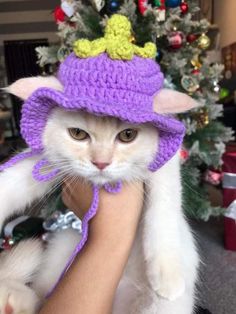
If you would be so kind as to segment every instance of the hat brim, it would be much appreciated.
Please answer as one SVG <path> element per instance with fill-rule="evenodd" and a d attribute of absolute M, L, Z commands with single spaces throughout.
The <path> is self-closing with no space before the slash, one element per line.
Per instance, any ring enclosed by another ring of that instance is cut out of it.
<path fill-rule="evenodd" d="M 133 112 L 128 111 L 122 104 L 108 104 L 95 102 L 94 100 L 86 97 L 74 98 L 69 98 L 62 92 L 47 88 L 40 88 L 33 93 L 25 102 L 22 109 L 21 130 L 22 136 L 33 151 L 38 151 L 43 150 L 42 138 L 42 134 L 50 114 L 53 108 L 58 107 L 62 108 L 68 111 L 82 110 L 95 115 L 111 116 L 130 123 L 135 124 L 151 123 L 159 130 L 159 146 L 155 158 L 148 168 L 152 171 L 156 170 L 173 157 L 181 145 L 185 131 L 184 125 L 179 121 L 169 116 L 157 114 L 149 111 Z M 109 105 L 109 113 L 106 111 Z"/>

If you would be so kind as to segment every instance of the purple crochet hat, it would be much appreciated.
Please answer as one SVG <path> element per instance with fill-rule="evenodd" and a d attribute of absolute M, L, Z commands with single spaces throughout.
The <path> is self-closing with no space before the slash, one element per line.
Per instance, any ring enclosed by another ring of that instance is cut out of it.
<path fill-rule="evenodd" d="M 159 147 L 155 158 L 148 168 L 153 172 L 159 168 L 173 156 L 181 145 L 185 129 L 182 123 L 169 116 L 157 114 L 153 110 L 153 100 L 154 96 L 162 87 L 164 78 L 159 66 L 155 61 L 151 59 L 134 56 L 132 60 L 127 61 L 119 60 L 113 60 L 105 53 L 100 54 L 99 56 L 86 58 L 80 58 L 71 53 L 60 66 L 58 73 L 58 78 L 64 89 L 63 91 L 58 91 L 51 88 L 39 88 L 25 101 L 22 111 L 21 129 L 22 135 L 26 142 L 33 151 L 38 152 L 43 151 L 42 137 L 42 133 L 52 109 L 58 106 L 66 110 L 73 111 L 83 110 L 96 115 L 109 116 L 115 117 L 128 122 L 137 124 L 146 123 L 151 123 L 158 129 L 160 136 Z"/>

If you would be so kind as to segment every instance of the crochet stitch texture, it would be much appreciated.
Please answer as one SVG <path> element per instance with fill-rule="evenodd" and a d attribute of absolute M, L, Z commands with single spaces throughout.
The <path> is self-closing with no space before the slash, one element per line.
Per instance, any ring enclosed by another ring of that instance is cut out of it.
<path fill-rule="evenodd" d="M 132 30 L 131 24 L 128 19 L 124 16 L 118 14 L 114 14 L 108 21 L 105 29 L 105 33 L 104 37 L 91 41 L 84 39 L 77 40 L 74 44 L 74 51 L 77 56 L 83 58 L 97 56 L 105 51 L 111 59 L 131 60 L 135 54 L 136 55 L 145 58 L 154 58 L 156 55 L 156 48 L 155 44 L 150 42 L 145 44 L 143 48 L 131 43 L 130 40 L 132 36 Z"/>

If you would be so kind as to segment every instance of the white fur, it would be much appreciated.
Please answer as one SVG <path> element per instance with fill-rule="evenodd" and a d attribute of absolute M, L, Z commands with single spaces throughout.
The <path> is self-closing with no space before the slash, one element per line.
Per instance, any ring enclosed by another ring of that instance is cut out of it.
<path fill-rule="evenodd" d="M 10 312 L 6 310 L 7 306 L 12 309 L 12 313 L 17 314 L 32 314 L 37 313 L 37 310 L 40 303 L 37 295 L 35 291 L 26 285 L 23 284 L 19 281 L 9 279 L 5 280 L 1 280 L 0 285 L 0 313 L 6 314 Z"/>
<path fill-rule="evenodd" d="M 32 171 L 34 164 L 40 159 L 40 155 L 39 157 L 32 157 L 18 163 L 13 167 L 8 168 L 4 172 L 0 173 L 0 187 L 1 185 L 0 194 L 1 205 L 0 216 L 0 229 L 5 218 L 10 216 L 14 213 L 19 213 L 24 211 L 26 207 L 32 203 L 35 200 L 39 199 L 49 192 L 50 188 L 53 184 L 53 182 L 45 183 L 38 182 L 33 179 L 32 175 Z"/>
<path fill-rule="evenodd" d="M 27 284 L 34 281 L 36 273 L 40 268 L 43 258 L 43 250 L 41 242 L 38 240 L 25 240 L 20 243 L 14 248 L 12 250 L 1 253 L 0 262 L 0 313 L 5 314 L 6 306 L 10 306 L 13 311 L 14 309 L 14 314 L 18 314 L 22 313 L 29 314 L 35 313 L 40 303 L 36 291 L 30 288 Z"/>
<path fill-rule="evenodd" d="M 61 178 L 67 175 L 78 176 L 97 184 L 116 181 L 120 179 L 126 181 L 141 180 L 145 182 L 146 190 L 146 196 L 143 214 L 129 260 L 118 288 L 113 308 L 113 314 L 177 314 L 193 314 L 195 284 L 197 279 L 198 257 L 191 232 L 182 212 L 180 166 L 178 153 L 158 171 L 154 173 L 150 173 L 147 168 L 155 153 L 158 145 L 158 135 L 155 128 L 150 125 L 138 126 L 139 130 L 138 137 L 131 144 L 123 144 L 116 140 L 117 134 L 124 129 L 137 127 L 111 118 L 93 117 L 85 113 L 65 112 L 60 109 L 56 109 L 51 114 L 43 135 L 43 141 L 45 148 L 44 157 L 48 158 L 53 166 L 61 169 Z M 0 277 L 4 284 L 0 290 L 0 310 L 2 305 L 3 309 L 7 302 L 14 306 L 16 313 L 20 312 L 22 305 L 18 300 L 24 298 L 26 302 L 29 297 L 29 308 L 25 313 L 34 314 L 38 304 L 37 294 L 43 303 L 43 298 L 53 285 L 67 261 L 75 245 L 81 238 L 72 230 L 68 230 L 62 233 L 56 233 L 55 237 L 41 256 L 40 261 L 41 267 L 38 271 L 39 264 L 33 258 L 28 260 L 29 278 L 32 272 L 37 272 L 37 276 L 32 278 L 33 282 L 32 289 L 26 286 L 25 281 L 21 279 L 22 269 L 14 267 L 14 277 L 9 270 L 12 265 L 21 265 L 24 257 L 18 250 L 8 256 L 8 263 L 4 263 L 5 255 L 0 258 L 0 263 L 4 264 Z M 10 214 L 21 211 L 34 200 L 44 196 L 58 181 L 47 183 L 36 182 L 32 177 L 32 168 L 39 157 L 20 162 L 13 167 L 0 174 L 0 197 L 1 201 L 0 224 Z M 70 137 L 67 129 L 75 127 L 83 129 L 90 134 L 89 140 L 81 141 L 76 141 Z M 102 172 L 92 163 L 93 159 L 110 163 Z M 24 243 L 24 248 L 30 255 L 32 242 Z M 6 295 L 10 295 L 14 302 L 7 299 Z"/>
<path fill-rule="evenodd" d="M 81 237 L 76 230 L 67 229 L 69 230 L 64 230 L 58 233 L 49 241 L 46 253 L 44 256 L 40 270 L 37 274 L 37 277 L 33 284 L 33 286 L 38 295 L 44 298 L 47 293 L 51 291 L 65 266 L 74 249 L 79 242 Z"/>
<path fill-rule="evenodd" d="M 34 281 L 35 272 L 41 268 L 42 262 L 41 260 L 43 252 L 42 242 L 38 240 L 23 240 L 19 244 L 9 251 L 5 251 L 1 253 L 0 266 L 0 279 L 11 279 L 15 280 L 20 281 L 25 284 Z M 21 261 L 19 264 L 19 260 Z"/>

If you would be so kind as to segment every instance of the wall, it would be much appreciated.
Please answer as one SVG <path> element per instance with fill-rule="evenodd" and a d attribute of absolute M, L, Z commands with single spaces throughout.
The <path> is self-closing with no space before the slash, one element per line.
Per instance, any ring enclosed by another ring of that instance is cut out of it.
<path fill-rule="evenodd" d="M 221 47 L 224 47 L 234 42 L 236 42 L 236 18 L 235 20 L 236 12 L 236 0 L 214 0 L 214 23 L 218 25 L 220 29 L 221 36 L 220 43 Z"/>
<path fill-rule="evenodd" d="M 7 85 L 7 80 L 5 76 L 4 65 L 4 41 L 15 40 L 38 39 L 48 39 L 50 43 L 58 41 L 58 37 L 56 36 L 57 26 L 54 20 L 52 12 L 57 5 L 60 5 L 60 0 L 0 0 L 0 75 L 0 87 Z M 4 105 L 11 107 L 11 100 L 9 96 L 8 98 L 4 98 Z M 10 131 L 5 132 L 7 136 L 12 136 Z M 1 64 L 3 68 L 1 71 Z"/>
<path fill-rule="evenodd" d="M 42 38 L 48 38 L 50 42 L 54 42 L 58 39 L 55 33 L 57 31 L 57 27 L 53 19 L 52 12 L 56 5 L 60 4 L 60 0 L 0 0 L 0 56 L 3 52 L 3 41 L 6 40 L 37 39 Z"/>

